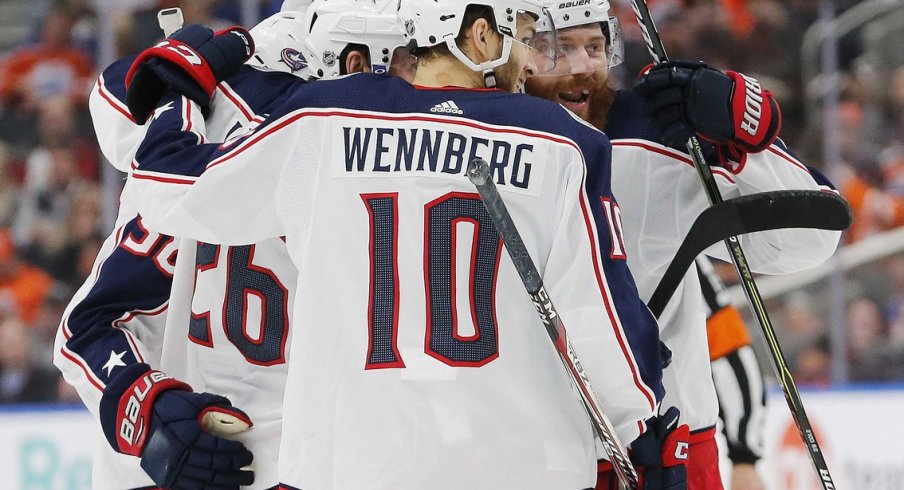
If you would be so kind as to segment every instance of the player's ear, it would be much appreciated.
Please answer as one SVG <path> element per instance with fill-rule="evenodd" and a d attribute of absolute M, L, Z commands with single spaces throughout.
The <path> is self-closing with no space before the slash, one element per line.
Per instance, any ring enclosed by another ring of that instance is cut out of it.
<path fill-rule="evenodd" d="M 498 35 L 487 20 L 483 18 L 478 18 L 471 26 L 468 30 L 468 43 L 472 53 L 477 59 L 473 60 L 478 63 L 497 58 L 500 50 Z"/>
<path fill-rule="evenodd" d="M 365 55 L 359 51 L 350 51 L 345 60 L 346 68 L 346 73 L 350 74 L 364 72 L 370 72 L 371 69 Z"/>

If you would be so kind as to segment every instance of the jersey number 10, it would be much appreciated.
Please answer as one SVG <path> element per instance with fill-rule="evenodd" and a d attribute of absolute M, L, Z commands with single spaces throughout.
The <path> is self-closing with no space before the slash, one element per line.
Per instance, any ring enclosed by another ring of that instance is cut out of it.
<path fill-rule="evenodd" d="M 492 221 L 477 194 L 454 192 L 425 204 L 423 230 L 424 238 L 423 267 L 426 298 L 426 327 L 424 347 L 426 354 L 450 366 L 463 367 L 477 367 L 485 365 L 498 357 L 498 328 L 495 316 L 495 290 L 502 242 Z M 405 364 L 397 346 L 400 293 L 398 258 L 398 234 L 399 228 L 398 193 L 361 195 L 370 217 L 370 241 L 369 345 L 365 369 L 404 368 Z M 474 229 L 470 253 L 468 295 L 474 330 L 473 335 L 459 335 L 458 312 L 455 304 L 457 285 L 456 243 L 458 227 L 470 224 Z"/>

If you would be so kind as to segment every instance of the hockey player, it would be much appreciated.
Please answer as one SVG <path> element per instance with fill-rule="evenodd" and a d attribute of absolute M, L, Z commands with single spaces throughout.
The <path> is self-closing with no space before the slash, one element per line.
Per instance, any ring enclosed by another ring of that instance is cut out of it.
<path fill-rule="evenodd" d="M 107 425 L 101 399 L 116 399 L 110 389 L 135 376 L 154 381 L 158 369 L 200 391 L 225 395 L 227 399 L 168 390 L 153 407 L 152 431 L 140 465 L 137 457 L 120 455 L 120 445 L 101 447 L 94 456 L 94 488 L 149 488 L 154 485 L 183 488 L 210 488 L 214 481 L 228 489 L 249 481 L 246 475 L 193 467 L 211 462 L 181 464 L 179 447 L 159 447 L 159 431 L 181 437 L 195 458 L 205 444 L 216 459 L 228 448 L 235 454 L 248 457 L 238 444 L 201 433 L 194 414 L 189 421 L 162 423 L 158 421 L 176 409 L 173 394 L 195 412 L 205 404 L 228 409 L 231 401 L 247 412 L 255 428 L 235 436 L 254 455 L 255 489 L 272 489 L 279 483 L 276 471 L 287 357 L 286 345 L 291 334 L 295 277 L 283 240 L 277 238 L 242 247 L 226 247 L 170 238 L 148 228 L 136 214 L 133 198 L 125 191 L 115 229 L 103 246 L 92 275 L 69 304 L 58 332 L 55 362 L 92 412 Z M 307 14 L 287 9 L 306 7 L 307 2 L 286 2 L 284 10 L 252 29 L 257 48 L 248 66 L 219 85 L 210 105 L 205 137 L 223 142 L 230 134 L 255 123 L 285 92 L 316 75 L 333 78 L 343 71 L 388 71 L 382 55 L 404 44 L 394 12 L 381 12 L 368 2 L 334 0 L 316 3 Z M 125 74 L 133 59 L 125 59 L 105 69 L 91 95 L 91 109 L 101 147 L 108 159 L 124 172 L 132 173 L 137 144 L 146 136 L 146 126 L 136 126 L 126 106 Z M 188 129 L 203 118 L 179 98 L 155 113 L 155 118 L 170 118 Z M 344 25 L 366 21 L 369 29 L 358 29 L 352 38 Z M 322 53 L 335 51 L 343 53 L 327 67 Z M 221 419 L 240 431 L 250 422 Z M 238 469 L 244 461 L 220 462 Z M 370 52 L 378 53 L 372 66 Z M 353 40 L 354 49 L 344 49 Z"/>
<path fill-rule="evenodd" d="M 694 132 L 713 142 L 723 160 L 714 173 L 725 198 L 762 191 L 785 189 L 829 189 L 818 174 L 813 174 L 777 140 L 781 118 L 776 100 L 754 80 L 733 72 L 724 73 L 700 63 L 673 63 L 654 67 L 642 80 L 637 93 L 613 90 L 607 83 L 609 67 L 621 59 L 616 24 L 608 19 L 609 2 L 602 0 L 579 2 L 547 2 L 557 28 L 559 60 L 552 72 L 528 80 L 527 92 L 558 102 L 598 128 L 605 131 L 613 143 L 612 184 L 619 203 L 607 204 L 607 210 L 623 224 L 623 247 L 613 248 L 612 255 L 626 257 L 643 299 L 648 300 L 697 215 L 709 205 L 689 157 L 679 149 Z M 662 340 L 673 352 L 673 363 L 664 371 L 665 405 L 677 406 L 692 430 L 688 464 L 688 487 L 696 489 L 721 488 L 714 436 L 718 405 L 710 371 L 705 312 L 697 271 L 690 271 L 659 320 Z M 759 273 L 787 273 L 817 265 L 833 254 L 841 233 L 812 230 L 780 230 L 741 237 L 752 268 Z M 760 119 L 746 126 L 744 107 L 749 102 Z M 719 244 L 707 252 L 727 260 L 727 250 Z M 645 98 L 656 107 L 654 117 L 644 115 Z M 607 476 L 600 481 L 601 489 L 611 482 Z"/>
<path fill-rule="evenodd" d="M 528 49 L 541 8 L 534 1 L 510 0 L 475 6 L 459 0 L 400 1 L 400 14 L 419 60 L 415 86 L 388 77 L 360 75 L 303 86 L 253 133 L 224 145 L 200 145 L 183 137 L 186 129 L 162 118 L 151 122 L 151 133 L 138 152 L 144 155 L 130 185 L 140 190 L 142 214 L 153 226 L 174 234 L 223 243 L 245 243 L 283 234 L 299 274 L 295 314 L 305 322 L 293 334 L 285 403 L 294 416 L 285 416 L 280 462 L 281 488 L 450 488 L 590 488 L 596 480 L 596 451 L 588 419 L 575 398 L 483 206 L 463 174 L 469 160 L 478 156 L 487 159 L 569 328 L 571 337 L 619 432 L 635 451 L 662 465 L 661 450 L 673 464 L 678 447 L 673 418 L 654 418 L 661 361 L 654 320 L 638 297 L 624 261 L 606 254 L 619 240 L 600 200 L 587 198 L 585 183 L 594 196 L 612 196 L 608 183 L 608 147 L 605 137 L 555 105 L 496 89 L 517 90 L 535 70 Z M 680 463 L 665 476 L 648 467 L 647 488 L 682 488 Z M 203 175 L 173 175 L 174 162 L 199 162 L 207 169 Z M 585 158 L 602 171 L 585 177 Z M 632 350 L 627 331 L 647 351 Z M 179 141 L 182 148 L 160 146 L 161 141 Z"/>

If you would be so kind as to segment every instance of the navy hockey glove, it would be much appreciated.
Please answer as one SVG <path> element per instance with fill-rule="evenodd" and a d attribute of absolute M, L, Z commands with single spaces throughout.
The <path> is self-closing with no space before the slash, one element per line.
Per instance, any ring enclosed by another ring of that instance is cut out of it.
<path fill-rule="evenodd" d="M 206 111 L 217 85 L 227 77 L 237 72 L 254 52 L 254 42 L 248 31 L 240 27 L 234 27 L 215 33 L 204 25 L 191 24 L 174 32 L 170 37 L 139 54 L 126 75 L 127 98 L 126 102 L 130 112 L 137 123 L 144 124 L 166 92 L 170 89 L 196 102 Z"/>
<path fill-rule="evenodd" d="M 637 466 L 640 479 L 640 488 L 644 490 L 685 490 L 687 486 L 687 463 L 690 431 L 688 425 L 678 425 L 679 410 L 672 406 L 663 415 L 647 420 L 648 430 L 631 444 L 631 455 L 633 463 Z"/>
<path fill-rule="evenodd" d="M 681 148 L 694 133 L 718 146 L 726 146 L 719 151 L 727 158 L 738 158 L 745 152 L 755 153 L 765 150 L 777 137 L 781 124 L 781 113 L 777 102 L 769 91 L 763 90 L 757 80 L 732 71 L 722 72 L 701 62 L 670 61 L 656 65 L 642 76 L 634 86 L 634 91 L 646 99 L 647 107 L 655 125 L 662 133 L 664 144 Z"/>
<path fill-rule="evenodd" d="M 253 456 L 242 443 L 213 435 L 209 430 L 224 420 L 240 428 L 236 430 L 219 430 L 218 433 L 236 433 L 252 425 L 247 415 L 232 406 L 229 400 L 219 395 L 193 393 L 189 386 L 143 364 L 138 364 L 125 369 L 105 388 L 100 405 L 101 426 L 108 441 L 116 451 L 141 458 L 140 465 L 156 484 L 167 489 L 203 490 L 208 488 L 233 489 L 252 484 L 254 479 L 253 471 L 241 469 L 251 464 Z"/>

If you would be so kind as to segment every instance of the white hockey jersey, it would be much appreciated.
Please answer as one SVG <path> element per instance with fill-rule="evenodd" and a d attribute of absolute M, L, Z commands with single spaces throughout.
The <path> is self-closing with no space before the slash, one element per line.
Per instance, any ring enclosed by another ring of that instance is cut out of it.
<path fill-rule="evenodd" d="M 56 341 L 55 362 L 95 416 L 104 385 L 122 367 L 141 361 L 191 385 L 195 391 L 222 394 L 249 415 L 255 425 L 250 431 L 236 436 L 254 453 L 255 489 L 273 489 L 278 483 L 277 466 L 283 395 L 296 272 L 279 237 L 248 246 L 226 247 L 170 238 L 149 229 L 137 214 L 134 197 L 127 186 L 122 196 L 115 230 L 105 242 L 89 278 L 67 307 Z M 287 88 L 302 82 L 294 77 L 247 68 L 220 86 L 214 99 L 203 137 L 224 142 L 231 134 L 244 132 Z M 125 106 L 124 76 L 132 60 L 127 58 L 111 65 L 100 77 L 91 94 L 90 108 L 102 151 L 117 169 L 132 174 L 136 152 L 149 127 L 135 125 Z M 153 485 L 135 458 L 117 453 L 103 440 L 94 456 L 93 482 L 95 488 L 148 488 Z M 155 113 L 155 118 L 171 118 L 193 138 L 201 137 L 194 125 L 204 117 L 179 98 Z"/>
<path fill-rule="evenodd" d="M 157 148 L 152 140 L 130 185 L 143 186 L 142 215 L 167 232 L 225 243 L 244 243 L 283 234 L 299 274 L 280 459 L 281 483 L 286 489 L 583 489 L 595 486 L 597 457 L 592 429 L 486 211 L 463 172 L 475 156 L 485 158 L 566 325 L 570 337 L 623 441 L 632 441 L 641 432 L 660 395 L 655 366 L 661 361 L 655 323 L 636 293 L 623 259 L 610 253 L 619 246 L 618 225 L 606 211 L 610 199 L 607 139 L 557 106 L 538 99 L 501 92 L 418 88 L 388 77 L 362 74 L 303 87 L 253 135 L 222 147 Z M 159 164 L 195 159 L 211 162 L 203 176 L 161 176 Z M 652 336 L 641 347 L 655 346 L 655 357 L 640 359 L 627 331 Z M 465 113 L 463 117 L 435 116 L 429 110 L 451 100 Z M 175 127 L 163 141 L 178 140 L 185 130 Z M 585 176 L 584 157 L 601 171 Z"/>

